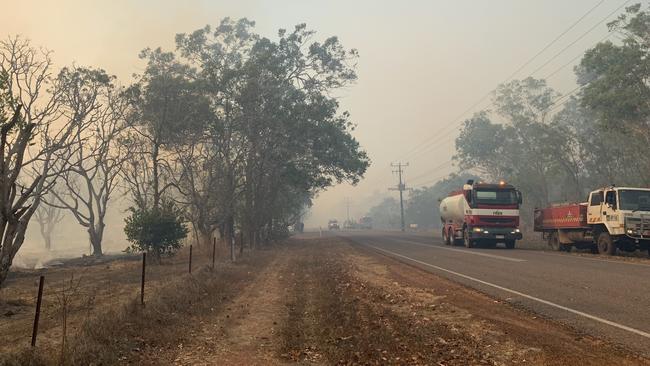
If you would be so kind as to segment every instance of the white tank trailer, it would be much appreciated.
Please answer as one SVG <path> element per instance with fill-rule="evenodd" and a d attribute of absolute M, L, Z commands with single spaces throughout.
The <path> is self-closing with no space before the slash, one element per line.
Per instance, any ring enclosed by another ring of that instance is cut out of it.
<path fill-rule="evenodd" d="M 502 181 L 497 184 L 490 184 L 469 180 L 460 190 L 452 192 L 440 202 L 440 210 L 442 229 L 442 234 L 445 244 L 450 245 L 463 243 L 467 247 L 472 247 L 479 244 L 489 246 L 494 246 L 498 243 L 504 243 L 507 248 L 514 248 L 516 240 L 523 238 L 519 229 L 519 207 L 521 203 L 521 193 L 512 186 Z"/>

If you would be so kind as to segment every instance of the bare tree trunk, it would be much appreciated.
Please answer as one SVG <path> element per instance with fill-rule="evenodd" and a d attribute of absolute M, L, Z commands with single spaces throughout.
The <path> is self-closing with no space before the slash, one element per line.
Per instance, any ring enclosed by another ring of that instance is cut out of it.
<path fill-rule="evenodd" d="M 52 245 L 51 234 L 52 228 L 47 223 L 41 222 L 39 220 L 40 233 L 44 240 L 46 250 L 51 250 Z"/>
<path fill-rule="evenodd" d="M 45 245 L 45 247 L 48 251 L 52 249 L 52 246 L 51 233 L 47 233 L 44 237 Z"/>
<path fill-rule="evenodd" d="M 91 225 L 88 230 L 90 240 L 93 250 L 92 256 L 101 257 L 103 254 L 102 246 L 103 232 L 105 226 L 103 222 L 99 222 L 96 227 Z"/>
<path fill-rule="evenodd" d="M 155 142 L 154 140 L 152 148 L 152 168 L 153 172 L 152 175 L 153 183 L 152 181 L 153 189 L 153 207 L 158 208 L 160 203 L 159 180 L 159 163 L 158 159 L 159 153 L 159 146 L 156 140 Z"/>
<path fill-rule="evenodd" d="M 24 234 L 27 228 L 27 224 L 21 220 L 10 222 L 5 223 L 3 243 L 0 252 L 0 287 L 6 279 L 14 257 L 24 241 Z"/>

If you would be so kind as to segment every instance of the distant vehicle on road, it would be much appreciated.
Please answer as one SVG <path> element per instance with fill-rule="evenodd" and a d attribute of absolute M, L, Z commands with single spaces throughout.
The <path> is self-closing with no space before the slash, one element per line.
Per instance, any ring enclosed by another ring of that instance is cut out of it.
<path fill-rule="evenodd" d="M 340 230 L 340 228 L 337 220 L 335 219 L 331 219 L 333 220 L 329 220 L 328 225 L 328 230 Z"/>
<path fill-rule="evenodd" d="M 461 242 L 468 248 L 481 244 L 494 247 L 498 243 L 504 243 L 507 249 L 513 249 L 517 240 L 523 239 L 519 227 L 519 207 L 522 202 L 521 193 L 512 186 L 502 181 L 497 184 L 490 184 L 468 180 L 461 190 L 450 193 L 448 197 L 441 200 L 440 209 L 442 228 L 442 236 L 446 245 L 454 245 Z"/>
<path fill-rule="evenodd" d="M 534 230 L 543 233 L 543 237 L 548 240 L 549 246 L 556 250 L 563 251 L 569 251 L 574 247 L 582 249 L 590 249 L 595 253 L 610 255 L 615 254 L 617 249 L 632 252 L 638 249 L 650 251 L 650 188 L 635 188 L 610 186 L 596 190 L 590 193 L 587 202 L 556 205 L 534 210 Z"/>

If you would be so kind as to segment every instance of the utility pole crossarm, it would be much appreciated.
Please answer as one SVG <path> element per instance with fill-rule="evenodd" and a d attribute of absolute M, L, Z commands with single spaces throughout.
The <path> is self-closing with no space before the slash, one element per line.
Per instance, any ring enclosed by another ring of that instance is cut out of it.
<path fill-rule="evenodd" d="M 409 162 L 405 163 L 400 162 L 396 163 L 391 163 L 391 167 L 398 168 L 392 172 L 398 174 L 398 183 L 397 187 L 389 188 L 391 190 L 399 191 L 400 197 L 400 207 L 401 227 L 401 231 L 405 231 L 404 207 L 403 200 L 403 192 L 407 189 L 402 177 L 403 173 L 403 168 L 409 166 Z"/>

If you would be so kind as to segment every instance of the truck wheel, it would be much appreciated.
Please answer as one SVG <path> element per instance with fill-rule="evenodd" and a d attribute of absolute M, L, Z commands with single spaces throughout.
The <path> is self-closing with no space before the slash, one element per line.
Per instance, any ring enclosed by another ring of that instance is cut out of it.
<path fill-rule="evenodd" d="M 616 248 L 615 244 L 612 239 L 608 233 L 604 232 L 599 235 L 597 241 L 597 245 L 599 254 L 610 255 L 614 255 L 616 252 Z"/>
<path fill-rule="evenodd" d="M 471 239 L 469 233 L 469 231 L 466 227 L 463 232 L 463 236 L 464 246 L 468 248 L 473 248 L 474 246 L 474 240 Z"/>
<path fill-rule="evenodd" d="M 457 239 L 455 237 L 455 231 L 452 229 L 450 229 L 451 237 L 451 245 L 454 246 L 462 245 L 464 243 L 464 239 L 463 238 Z"/>
<path fill-rule="evenodd" d="M 442 234 L 443 243 L 446 245 L 450 245 L 448 244 L 449 240 L 449 237 L 448 237 L 446 229 L 443 226 L 441 236 Z"/>
<path fill-rule="evenodd" d="M 549 236 L 548 241 L 548 245 L 555 251 L 559 251 L 562 249 L 560 245 L 559 238 L 556 232 L 552 232 Z"/>

